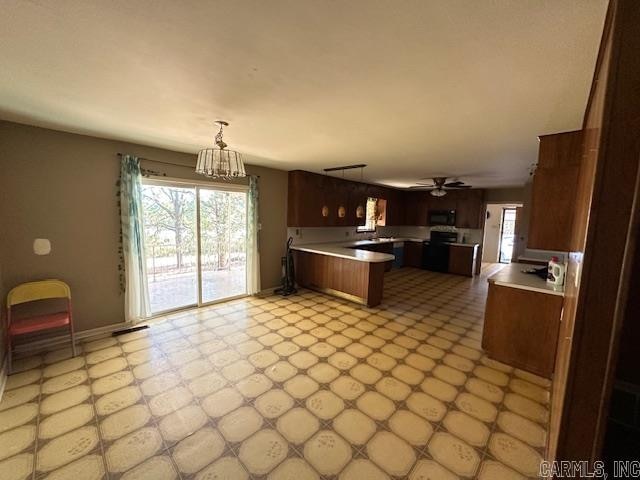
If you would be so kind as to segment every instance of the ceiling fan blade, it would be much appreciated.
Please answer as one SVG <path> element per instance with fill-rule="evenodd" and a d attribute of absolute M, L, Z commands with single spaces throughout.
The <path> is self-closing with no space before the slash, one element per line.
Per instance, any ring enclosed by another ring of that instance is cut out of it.
<path fill-rule="evenodd" d="M 436 188 L 435 186 L 431 185 L 416 185 L 408 187 L 409 189 L 413 189 L 428 190 Z"/>
<path fill-rule="evenodd" d="M 472 188 L 472 186 L 468 185 L 460 185 L 446 186 L 445 184 L 445 188 L 448 189 L 465 189 Z"/>
<path fill-rule="evenodd" d="M 450 182 L 443 185 L 446 187 L 450 187 L 455 186 L 464 185 L 464 182 L 460 181 L 452 181 L 454 182 Z"/>

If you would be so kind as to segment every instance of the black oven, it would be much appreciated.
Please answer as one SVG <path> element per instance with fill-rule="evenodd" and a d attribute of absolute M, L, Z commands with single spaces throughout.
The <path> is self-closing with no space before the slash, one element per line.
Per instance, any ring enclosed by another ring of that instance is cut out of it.
<path fill-rule="evenodd" d="M 429 210 L 428 215 L 428 225 L 434 225 L 455 226 L 456 216 L 456 210 Z"/>

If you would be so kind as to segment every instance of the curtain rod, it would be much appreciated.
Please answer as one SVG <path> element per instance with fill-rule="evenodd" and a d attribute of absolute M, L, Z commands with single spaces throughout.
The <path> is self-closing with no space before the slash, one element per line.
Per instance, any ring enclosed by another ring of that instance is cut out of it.
<path fill-rule="evenodd" d="M 164 161 L 152 159 L 144 157 L 136 157 L 139 159 L 145 161 L 150 161 L 150 162 L 163 164 L 176 166 L 188 168 L 195 168 L 195 167 L 188 165 L 183 164 Z M 121 157 L 125 154 L 118 152 L 116 153 L 117 157 Z M 246 175 L 249 176 L 253 176 L 259 178 L 260 178 L 260 175 Z"/>
<path fill-rule="evenodd" d="M 141 160 L 170 165 L 179 166 L 189 168 L 196 168 L 189 165 L 164 161 L 157 160 L 144 157 L 136 157 Z M 116 156 L 121 157 L 125 154 L 118 152 Z"/>

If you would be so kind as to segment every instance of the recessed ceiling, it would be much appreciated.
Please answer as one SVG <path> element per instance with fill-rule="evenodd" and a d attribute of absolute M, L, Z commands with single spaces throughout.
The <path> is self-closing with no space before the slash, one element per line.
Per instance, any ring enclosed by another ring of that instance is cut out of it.
<path fill-rule="evenodd" d="M 437 175 L 457 176 L 477 186 L 509 186 L 523 184 L 537 155 L 537 135 L 580 128 L 593 72 L 606 9 L 606 0 L 467 1 L 433 0 L 348 0 L 247 0 L 233 1 L 113 0 L 109 1 L 63 0 L 4 0 L 0 20 L 0 118 L 8 120 L 188 152 L 212 145 L 213 121 L 221 117 L 231 123 L 224 136 L 231 147 L 247 154 L 248 162 L 279 168 L 318 171 L 322 168 L 366 162 L 365 180 L 406 187 L 422 178 Z"/>

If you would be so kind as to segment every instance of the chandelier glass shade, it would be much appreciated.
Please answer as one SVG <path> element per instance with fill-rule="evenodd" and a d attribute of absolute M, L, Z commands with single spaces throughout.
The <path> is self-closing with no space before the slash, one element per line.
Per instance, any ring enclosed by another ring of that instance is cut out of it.
<path fill-rule="evenodd" d="M 220 127 L 219 131 L 215 138 L 215 143 L 218 148 L 206 148 L 201 150 L 198 154 L 196 169 L 196 173 L 212 178 L 231 179 L 235 178 L 246 177 L 246 173 L 242 156 L 239 152 L 226 149 L 227 145 L 223 140 L 223 127 L 229 124 L 224 121 L 218 121 L 216 122 Z"/>
<path fill-rule="evenodd" d="M 448 193 L 443 189 L 437 188 L 430 191 L 430 195 L 431 195 L 435 197 L 442 197 L 446 195 Z"/>

